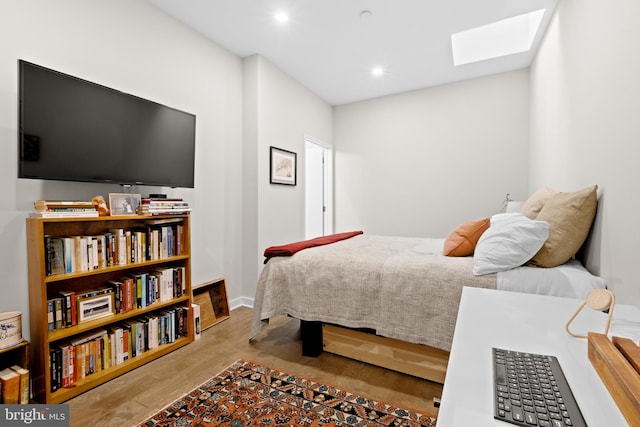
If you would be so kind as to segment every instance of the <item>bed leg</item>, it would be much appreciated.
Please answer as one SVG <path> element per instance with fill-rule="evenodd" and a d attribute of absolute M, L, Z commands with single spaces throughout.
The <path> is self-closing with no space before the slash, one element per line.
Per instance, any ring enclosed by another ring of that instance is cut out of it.
<path fill-rule="evenodd" d="M 323 345 L 322 322 L 316 321 L 307 321 L 301 320 L 301 324 L 302 352 L 302 356 L 317 357 L 323 352 Z"/>

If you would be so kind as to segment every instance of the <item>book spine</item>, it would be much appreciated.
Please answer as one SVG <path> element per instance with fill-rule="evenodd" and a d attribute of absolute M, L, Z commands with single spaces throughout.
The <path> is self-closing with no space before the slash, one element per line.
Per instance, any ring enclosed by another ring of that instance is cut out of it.
<path fill-rule="evenodd" d="M 75 367 L 76 353 L 76 349 L 74 345 L 69 345 L 69 350 L 68 373 L 68 379 L 69 387 L 73 387 L 76 381 L 76 372 Z"/>
<path fill-rule="evenodd" d="M 47 276 L 51 275 L 52 268 L 51 267 L 51 236 L 47 235 L 45 235 L 43 245 L 44 243 L 45 263 L 45 272 Z"/>
<path fill-rule="evenodd" d="M 22 368 L 20 375 L 20 404 L 28 404 L 30 400 L 30 379 L 29 372 L 26 368 Z"/>
<path fill-rule="evenodd" d="M 97 268 L 104 268 L 108 265 L 107 262 L 108 255 L 107 250 L 107 243 L 105 235 L 100 235 L 96 237 L 97 241 L 98 254 L 97 252 L 98 263 Z"/>
<path fill-rule="evenodd" d="M 85 348 L 84 344 L 79 344 L 74 346 L 75 350 L 75 367 L 74 365 L 75 380 L 78 381 L 85 377 Z"/>
<path fill-rule="evenodd" d="M 93 270 L 98 269 L 99 265 L 100 265 L 99 254 L 99 241 L 97 236 L 91 236 L 91 244 L 92 252 L 91 256 L 92 260 L 91 267 Z"/>
<path fill-rule="evenodd" d="M 54 320 L 55 324 L 54 325 L 54 329 L 62 329 L 65 322 L 63 315 L 64 311 L 63 310 L 63 299 L 58 297 L 53 299 L 54 303 Z"/>
<path fill-rule="evenodd" d="M 59 368 L 56 349 L 51 348 L 49 352 L 49 359 L 50 379 L 51 377 L 50 386 L 50 392 L 54 392 L 58 390 L 58 385 L 56 380 L 57 376 L 57 371 Z"/>
<path fill-rule="evenodd" d="M 56 237 L 51 237 L 49 240 L 49 247 L 50 269 L 50 275 L 64 274 L 66 269 L 64 263 L 64 242 L 62 238 Z"/>
<path fill-rule="evenodd" d="M 176 226 L 177 236 L 177 255 L 182 255 L 185 253 L 184 246 L 184 226 L 180 224 Z"/>
<path fill-rule="evenodd" d="M 55 304 L 53 300 L 47 300 L 47 312 L 48 330 L 51 331 L 55 330 Z"/>
<path fill-rule="evenodd" d="M 82 240 L 80 236 L 72 236 L 74 249 L 72 263 L 72 268 L 73 272 L 77 272 L 81 271 L 81 253 L 82 249 L 81 244 L 81 240 Z"/>
<path fill-rule="evenodd" d="M 69 237 L 64 237 L 64 255 L 65 273 L 73 273 L 73 264 L 72 262 L 74 249 L 73 248 L 73 240 Z"/>
<path fill-rule="evenodd" d="M 18 404 L 20 401 L 20 377 L 18 374 L 7 368 L 0 372 L 0 381 L 2 384 L 2 400 L 4 404 Z"/>
<path fill-rule="evenodd" d="M 63 345 L 62 348 L 62 382 L 61 384 L 62 388 L 69 388 L 69 358 L 70 356 L 69 345 Z"/>
<path fill-rule="evenodd" d="M 74 316 L 74 312 L 73 308 L 75 304 L 75 299 L 72 292 L 68 292 L 65 291 L 61 293 L 63 299 L 64 325 L 66 327 L 74 326 L 72 325 L 76 324 L 73 321 Z"/>
<path fill-rule="evenodd" d="M 81 237 L 80 240 L 80 271 L 86 271 L 89 269 L 88 266 L 88 261 L 89 263 L 88 257 L 89 243 L 86 237 Z"/>

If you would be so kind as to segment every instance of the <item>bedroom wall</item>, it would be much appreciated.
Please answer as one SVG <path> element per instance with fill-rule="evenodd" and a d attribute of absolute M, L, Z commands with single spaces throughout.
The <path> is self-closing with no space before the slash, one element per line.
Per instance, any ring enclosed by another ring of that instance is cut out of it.
<path fill-rule="evenodd" d="M 531 69 L 531 116 L 530 191 L 544 185 L 559 191 L 571 191 L 595 184 L 599 185 L 599 206 L 587 261 L 590 270 L 606 279 L 618 302 L 640 305 L 640 291 L 636 270 L 638 258 L 635 226 L 640 208 L 640 193 L 637 187 L 640 177 L 637 146 L 640 140 L 638 117 L 640 110 L 640 26 L 636 25 L 640 12 L 640 3 L 635 0 L 617 0 L 613 3 L 594 0 L 562 0 L 559 5 Z"/>
<path fill-rule="evenodd" d="M 262 56 L 255 55 L 243 60 L 244 90 L 243 96 L 244 102 L 244 192 L 244 245 L 243 294 L 246 298 L 245 303 L 251 306 L 259 273 L 263 267 L 263 252 L 267 247 L 305 239 L 304 156 L 304 139 L 306 135 L 328 143 L 332 143 L 332 107 L 299 83 L 273 65 Z M 297 186 L 270 184 L 269 163 L 270 145 L 297 153 Z"/>
<path fill-rule="evenodd" d="M 163 188 L 141 187 L 131 189 L 142 194 L 163 191 L 174 197 L 184 197 L 192 206 L 192 277 L 194 285 L 226 275 L 230 299 L 241 296 L 241 236 L 242 148 L 242 63 L 240 59 L 141 0 L 88 1 L 82 0 L 22 0 L 4 2 L 0 16 L 0 206 L 0 272 L 0 311 L 18 310 L 23 312 L 23 336 L 29 337 L 25 219 L 33 209 L 33 201 L 39 199 L 88 199 L 97 194 L 123 191 L 119 186 L 17 179 L 18 59 L 23 59 L 197 114 L 197 133 L 195 189 L 175 190 Z"/>
<path fill-rule="evenodd" d="M 335 232 L 360 229 L 373 234 L 435 237 L 445 237 L 453 227 L 465 220 L 489 216 L 498 212 L 507 192 L 514 199 L 524 199 L 528 196 L 529 85 L 528 69 L 516 71 L 334 107 L 335 191 Z"/>

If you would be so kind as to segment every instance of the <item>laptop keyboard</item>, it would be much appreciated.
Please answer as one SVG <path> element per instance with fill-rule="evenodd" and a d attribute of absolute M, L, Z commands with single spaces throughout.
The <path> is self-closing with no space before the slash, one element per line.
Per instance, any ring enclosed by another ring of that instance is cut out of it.
<path fill-rule="evenodd" d="M 581 413 L 556 357 L 552 356 L 518 352 L 493 347 L 494 387 L 495 407 L 494 418 L 500 420 L 520 426 L 559 427 L 582 427 L 586 425 Z"/>

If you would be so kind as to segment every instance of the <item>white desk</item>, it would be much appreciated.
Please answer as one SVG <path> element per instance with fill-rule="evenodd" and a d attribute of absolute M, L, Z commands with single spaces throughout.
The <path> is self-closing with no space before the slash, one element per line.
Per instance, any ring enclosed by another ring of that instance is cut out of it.
<path fill-rule="evenodd" d="M 494 419 L 492 347 L 524 352 L 553 355 L 557 357 L 587 424 L 592 427 L 607 426 L 616 427 L 628 424 L 589 360 L 587 353 L 587 340 L 571 337 L 565 331 L 566 322 L 579 306 L 580 300 L 465 287 L 462 295 L 438 417 L 438 427 L 500 426 L 505 427 L 511 425 Z M 640 337 L 640 310 L 632 306 L 615 305 L 610 335 L 625 336 L 637 342 Z M 585 307 L 571 325 L 572 332 L 585 334 L 589 331 L 603 333 L 607 316 Z"/>

